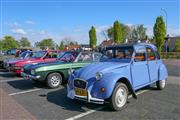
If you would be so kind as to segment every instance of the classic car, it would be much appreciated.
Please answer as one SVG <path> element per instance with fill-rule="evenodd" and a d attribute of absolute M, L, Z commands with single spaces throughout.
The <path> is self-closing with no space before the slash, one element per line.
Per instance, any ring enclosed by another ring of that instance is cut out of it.
<path fill-rule="evenodd" d="M 35 63 L 48 62 L 56 61 L 57 59 L 57 54 L 58 54 L 62 51 L 54 50 L 49 50 L 45 51 L 39 51 L 35 52 L 31 58 L 22 60 L 9 63 L 9 70 L 14 72 L 18 75 L 20 75 L 22 71 L 21 70 L 24 65 L 32 63 Z"/>
<path fill-rule="evenodd" d="M 167 70 L 160 57 L 155 46 L 151 44 L 143 43 L 135 43 L 133 44 L 126 44 L 111 46 L 107 47 L 104 53 L 105 54 L 99 62 L 91 64 L 81 69 L 77 70 L 70 70 L 70 76 L 68 82 L 67 89 L 68 93 L 67 96 L 72 99 L 76 99 L 86 101 L 91 103 L 95 103 L 102 104 L 106 102 L 110 105 L 113 110 L 119 110 L 123 109 L 126 104 L 129 94 L 132 94 L 133 98 L 137 98 L 136 91 L 141 88 L 148 86 L 154 83 L 156 83 L 158 89 L 163 89 L 168 76 Z"/>
<path fill-rule="evenodd" d="M 3 55 L 0 56 L 0 67 L 4 68 L 3 67 L 3 61 L 6 59 L 13 58 L 17 57 L 18 50 L 14 48 L 15 49 L 12 49 L 5 51 Z"/>
<path fill-rule="evenodd" d="M 19 56 L 20 57 L 14 58 L 9 58 L 4 60 L 3 63 L 3 67 L 4 69 L 8 69 L 10 63 L 24 60 L 24 59 L 28 59 L 32 57 L 33 53 L 32 51 L 24 51 L 26 52 L 22 52 Z"/>
<path fill-rule="evenodd" d="M 92 52 L 83 52 L 69 51 L 67 52 L 66 52 L 58 58 L 60 59 L 55 62 L 47 63 L 43 63 L 32 65 L 28 65 L 24 66 L 22 76 L 26 79 L 30 79 L 36 82 L 37 81 L 47 82 L 46 83 L 49 88 L 57 88 L 64 80 L 64 82 L 67 81 L 68 77 L 68 72 L 69 68 L 76 69 L 78 69 L 92 62 L 98 61 L 100 59 L 101 55 L 100 53 Z"/>

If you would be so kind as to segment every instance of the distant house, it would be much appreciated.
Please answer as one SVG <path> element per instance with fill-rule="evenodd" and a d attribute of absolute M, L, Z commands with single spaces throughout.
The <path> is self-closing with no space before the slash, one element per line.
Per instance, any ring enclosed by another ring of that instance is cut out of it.
<path fill-rule="evenodd" d="M 105 40 L 98 46 L 102 48 L 115 44 L 114 43 L 114 41 L 112 40 Z"/>
<path fill-rule="evenodd" d="M 66 52 L 68 50 L 75 50 L 80 49 L 80 45 L 66 45 L 65 48 Z"/>
<path fill-rule="evenodd" d="M 80 47 L 81 50 L 86 51 L 91 51 L 92 49 L 89 44 L 81 44 Z"/>
<path fill-rule="evenodd" d="M 165 38 L 165 42 L 163 46 L 163 53 L 164 51 L 165 53 L 167 48 L 167 52 L 172 52 L 175 50 L 175 43 L 178 41 L 180 41 L 180 36 L 176 37 L 167 37 Z"/>

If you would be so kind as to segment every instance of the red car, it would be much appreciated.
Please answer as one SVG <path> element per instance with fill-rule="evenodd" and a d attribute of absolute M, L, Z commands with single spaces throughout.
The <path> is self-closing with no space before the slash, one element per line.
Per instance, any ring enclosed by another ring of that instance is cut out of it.
<path fill-rule="evenodd" d="M 18 75 L 20 75 L 22 71 L 21 70 L 22 67 L 27 64 L 34 63 L 48 62 L 52 62 L 57 60 L 57 56 L 61 53 L 61 51 L 55 50 L 49 50 L 47 51 L 39 51 L 35 52 L 31 58 L 19 61 L 16 61 L 9 64 L 9 70 L 14 72 Z"/>

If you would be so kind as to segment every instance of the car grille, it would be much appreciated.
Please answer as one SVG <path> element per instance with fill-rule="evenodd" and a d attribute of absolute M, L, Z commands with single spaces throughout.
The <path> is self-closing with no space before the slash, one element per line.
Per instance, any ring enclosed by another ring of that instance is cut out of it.
<path fill-rule="evenodd" d="M 87 83 L 86 81 L 79 79 L 75 79 L 74 82 L 74 87 L 83 88 L 81 89 L 86 89 Z"/>
<path fill-rule="evenodd" d="M 29 69 L 24 69 L 23 72 L 27 74 L 31 74 L 31 70 Z"/>

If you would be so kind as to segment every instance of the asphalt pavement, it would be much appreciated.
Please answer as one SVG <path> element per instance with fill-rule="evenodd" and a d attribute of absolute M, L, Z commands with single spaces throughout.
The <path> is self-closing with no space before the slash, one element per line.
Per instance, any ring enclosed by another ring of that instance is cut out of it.
<path fill-rule="evenodd" d="M 1 88 L 19 104 L 32 115 L 39 120 L 71 120 L 75 119 L 82 120 L 86 119 L 87 120 L 92 120 L 96 119 L 101 120 L 145 120 L 179 120 L 180 116 L 180 74 L 179 69 L 180 71 L 180 66 L 174 65 L 167 65 L 168 71 L 170 77 L 168 79 L 167 84 L 164 90 L 158 90 L 154 87 L 148 87 L 137 91 L 138 96 L 137 100 L 130 97 L 127 104 L 126 108 L 121 111 L 114 112 L 110 110 L 107 104 L 103 105 L 91 104 L 84 102 L 71 100 L 66 97 L 66 86 L 64 85 L 56 89 L 49 89 L 42 84 L 34 84 L 32 81 L 23 79 L 3 70 L 0 70 L 0 80 Z"/>

